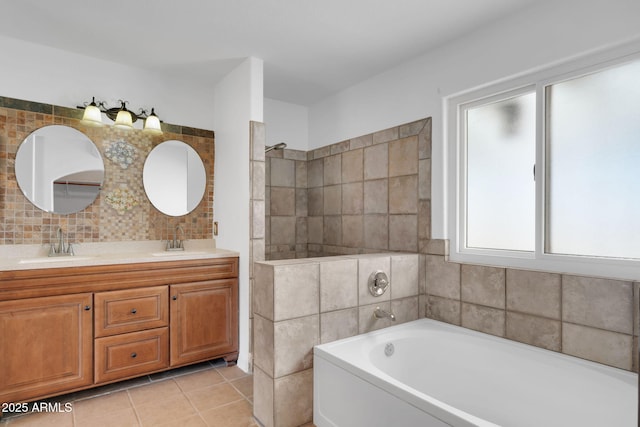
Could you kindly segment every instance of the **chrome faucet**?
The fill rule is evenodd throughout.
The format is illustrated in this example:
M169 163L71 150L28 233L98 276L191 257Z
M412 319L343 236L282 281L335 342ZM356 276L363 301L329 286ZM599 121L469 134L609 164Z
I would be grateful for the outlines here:
M379 307L376 307L373 314L376 319L390 318L393 321L397 320L395 316L392 312L382 309L378 306Z
M166 251L180 251L184 250L184 239L185 235L184 230L181 225L177 225L174 230L173 241L169 240L167 242ZM181 231L182 235L182 239L178 241L178 231Z
M64 239L64 235L61 227L58 227L56 234L57 236L57 244L51 243L50 248L48 255L49 257L58 256L72 256L76 254L74 254L73 245L69 242L65 245Z

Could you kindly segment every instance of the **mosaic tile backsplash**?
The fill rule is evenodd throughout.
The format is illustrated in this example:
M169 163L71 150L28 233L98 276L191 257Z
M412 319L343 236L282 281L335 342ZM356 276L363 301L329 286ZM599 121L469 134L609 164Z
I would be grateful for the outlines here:
M213 131L163 124L163 135L152 135L137 129L129 130L118 129L112 126L92 127L81 123L82 111L64 107L0 97L0 244L46 244L54 241L57 228L61 227L71 243L119 241L161 240L172 238L177 224L183 227L186 239L211 239L213 230L214 158L215 152ZM102 155L105 167L105 180L98 197L93 204L78 213L66 215L53 214L40 210L24 197L17 183L15 173L15 159L18 148L24 139L36 129L53 124L70 126L83 132L96 144ZM207 184L202 201L191 213L178 217L167 216L156 210L145 195L142 178L144 161L152 148L166 140L181 140L195 149L203 160L207 177Z

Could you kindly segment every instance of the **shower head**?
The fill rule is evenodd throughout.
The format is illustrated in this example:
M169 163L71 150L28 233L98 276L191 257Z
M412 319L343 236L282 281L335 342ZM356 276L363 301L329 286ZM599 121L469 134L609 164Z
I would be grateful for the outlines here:
M265 153L266 153L272 150L277 150L286 148L287 144L283 142L270 146L265 147Z

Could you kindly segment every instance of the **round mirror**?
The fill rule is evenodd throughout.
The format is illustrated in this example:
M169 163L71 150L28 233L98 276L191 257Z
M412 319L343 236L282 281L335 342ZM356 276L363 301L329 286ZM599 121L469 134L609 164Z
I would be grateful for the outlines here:
M182 141L174 140L169 140L158 145L150 152L145 162L143 172L143 184L147 196L156 209L167 215L174 216L186 215L197 207L203 197L206 186L206 174L203 162L197 152L190 146Z
M60 125L51 125L39 129L31 133L21 144L16 154L15 171L18 184L22 192L29 201L42 210L58 214L69 214L81 211L94 202L100 191L104 178L104 164L98 148L85 134L73 128Z

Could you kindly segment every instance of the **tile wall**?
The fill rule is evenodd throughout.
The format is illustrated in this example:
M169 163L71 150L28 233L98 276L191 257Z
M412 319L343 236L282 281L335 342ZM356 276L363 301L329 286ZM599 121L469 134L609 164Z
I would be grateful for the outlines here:
M428 118L306 152L285 149L269 152L266 161L266 259L280 259L393 251L418 252L419 248L427 245L430 235L431 118Z
M282 426L297 426L311 421L313 413L313 346L388 326L414 320L419 317L419 254L376 254L328 257L255 263L254 315L254 415L265 427ZM390 286L384 295L377 297L370 296L367 283L370 273L383 269L390 277ZM373 312L377 306L394 313L397 321L373 318Z
M432 318L494 335L571 355L627 370L638 371L638 296L640 292L640 282L635 282L562 274L452 263L447 261L445 255L426 255L426 286L423 292L426 316Z
M69 241L76 243L133 240L160 240L172 237L176 225L182 225L187 239L199 239L212 238L213 202L214 132L163 123L163 135L154 136L137 129L123 131L112 126L94 127L86 126L81 122L82 110L8 98L0 96L0 193L0 244L46 244L55 239L55 232L60 226L68 236ZM105 166L105 181L99 196L92 205L80 212L68 215L51 214L38 209L25 198L18 186L15 176L15 158L18 147L29 134L40 127L53 124L66 125L77 129L86 134L99 147ZM142 183L142 168L147 155L153 147L162 142L171 139L180 140L192 146L199 154L203 161L208 179L203 199L196 209L187 215L179 217L169 217L156 210L146 197ZM105 157L105 150L111 143L124 141L136 148L137 155L134 161L126 170ZM112 191L126 188L137 201L136 206L120 213L106 202L106 198Z

